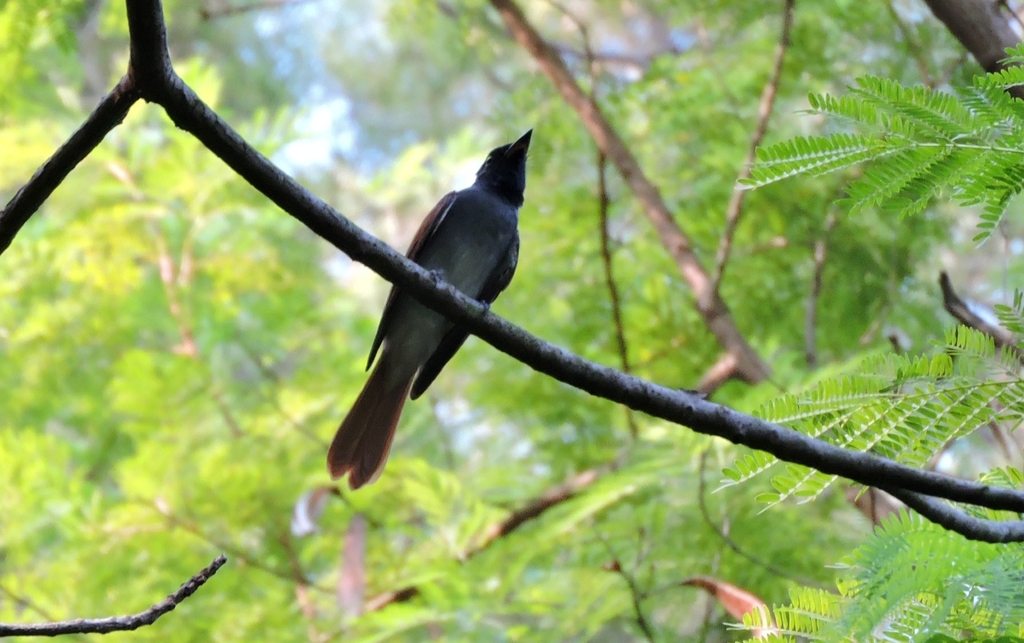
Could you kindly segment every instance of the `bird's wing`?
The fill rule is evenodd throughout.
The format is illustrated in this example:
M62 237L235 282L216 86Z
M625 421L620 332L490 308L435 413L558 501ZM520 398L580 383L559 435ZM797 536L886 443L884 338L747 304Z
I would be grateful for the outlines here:
M454 191L445 195L434 207L421 224L406 253L406 257L412 261L418 263L419 255L428 240L436 231L456 199L458 193ZM393 317L394 305L398 295L398 288L393 285L387 299L367 363L367 371L373 363L376 355L386 335Z
M468 332L456 324L443 337L438 346L421 368L411 390L410 399L417 399L432 383L468 337ZM516 233L506 254L507 260L498 265L487 279L477 299L486 304L491 304L509 284L514 274L518 262L519 239Z

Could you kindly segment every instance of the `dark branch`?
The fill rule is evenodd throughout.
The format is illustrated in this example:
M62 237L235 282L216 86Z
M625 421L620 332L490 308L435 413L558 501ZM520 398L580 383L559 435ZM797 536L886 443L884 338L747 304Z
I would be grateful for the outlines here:
M944 308L962 324L992 337L997 348L1009 350L1020 358L1024 358L1017 346L1013 334L998 325L994 325L974 312L965 300L960 297L953 288L951 281L947 273L943 271L940 274L939 283L942 291Z
M591 394L710 435L771 453L780 458L872 486L881 481L908 490L998 509L1024 511L1024 492L966 481L931 472L920 471L871 454L847 450L701 399L695 394L666 388L584 359L536 337L492 313L487 308L411 262L313 196L247 144L175 76L177 90L164 105L175 124L194 135L238 173L272 201L356 261L363 263L431 308L456 321L494 347L538 371Z
M952 34L976 60L982 68L989 72L998 71L1004 67L1002 61L1005 57L1005 50L1018 44L1019 38L1011 26L1012 14L1002 3L991 0L924 0L934 15L943 22ZM1009 89L1008 93L1019 98L1024 98L1024 87L1017 86Z
M601 253L606 283L609 293L616 338L616 343L619 354L622 372L629 374L631 370L621 311L621 300L618 288L614 278L610 237L608 226L610 200L608 193L605 174L606 166L606 159L603 153L598 152L597 168L598 172L598 201L601 247Z
M487 307L470 298L408 260L316 198L250 146L194 94L162 61L166 55L145 50L166 43L158 0L134 0L128 4L133 48L133 64L138 63L153 72L142 82L143 74L137 72L138 88L143 99L160 102L176 125L192 134L225 163L278 206L351 257L501 351L532 368L593 395L709 435L770 453L782 460L800 464L870 486L899 489L1000 510L1024 512L1024 492L959 479L929 471L921 471L869 453L851 451L710 402L693 393L667 388L589 361L531 335L490 312ZM971 534L1004 536L978 529ZM725 327L735 329L730 317L724 318ZM506 9L507 0L491 0ZM974 521L981 526L991 525L993 521ZM11 237L17 228L5 228Z
M142 612L128 616L91 619L80 619L50 623L18 625L12 624L0 624L0 637L23 636L54 636L70 634L98 633L102 634L121 631L132 631L144 626L151 625L162 616L173 610L181 603L192 595L204 584L225 564L227 559L224 555L220 555L208 566L189 579L175 592L162 601Z
M903 489L881 486L879 488L902 502L932 522L972 540L995 543L1021 542L1024 538L1024 520L1008 521L999 521L979 520L942 501Z
M6 250L22 227L69 174L103 139L112 129L122 122L129 109L140 97L127 75L99 104L82 125L37 171L0 212L0 255Z

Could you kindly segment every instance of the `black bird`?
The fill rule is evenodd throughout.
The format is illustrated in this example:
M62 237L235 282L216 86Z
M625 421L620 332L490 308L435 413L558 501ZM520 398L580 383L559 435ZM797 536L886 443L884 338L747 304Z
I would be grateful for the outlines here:
M420 397L467 338L466 331L392 286L370 353L367 370L382 347L380 358L349 413L339 427L328 452L327 465L333 479L349 474L349 485L353 490L377 479L384 467L407 395L413 399ZM427 270L439 272L445 280L465 294L489 305L510 283L518 261L518 210L523 205L526 176L526 160L532 129L514 142L492 150L478 171L473 186L444 195L422 223L405 256Z

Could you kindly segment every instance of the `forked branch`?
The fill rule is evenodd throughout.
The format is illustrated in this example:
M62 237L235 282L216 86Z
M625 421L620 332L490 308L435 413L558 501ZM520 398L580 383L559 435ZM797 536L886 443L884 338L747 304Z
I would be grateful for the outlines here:
M914 469L879 456L846 449L711 402L694 393L661 386L587 360L525 332L410 261L336 212L252 148L173 72L166 49L166 32L159 0L133 0L127 3L132 54L129 75L93 116L87 135L76 134L26 185L0 214L0 240L10 240L60 181L124 115L129 105L140 97L161 104L177 126L189 132L268 199L343 252L503 352L534 369L588 393L691 429L773 454L780 459L889 491L926 515L971 538L995 542L1024 541L1024 521L1003 522L978 519L950 510L938 498L990 508L1024 513L1024 492ZM676 248L688 272L702 281L705 295L709 281L681 233L669 217L665 231L682 244ZM708 325L745 344L723 306ZM613 141L629 154L611 129L602 132L598 144L606 147ZM623 171L626 180L655 189L647 181ZM507 0L491 0L497 6L519 10ZM599 114L589 100L585 108ZM660 199L655 190L645 196Z

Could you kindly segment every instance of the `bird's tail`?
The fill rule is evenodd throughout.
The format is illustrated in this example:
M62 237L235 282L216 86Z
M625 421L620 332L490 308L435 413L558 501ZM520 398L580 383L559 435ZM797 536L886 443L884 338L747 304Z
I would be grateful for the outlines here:
M328 470L334 480L350 472L349 485L353 490L376 480L380 475L388 458L395 430L412 383L412 377L394 383L389 375L394 369L383 367L387 359L382 355L349 413L339 426L329 449L327 459Z

